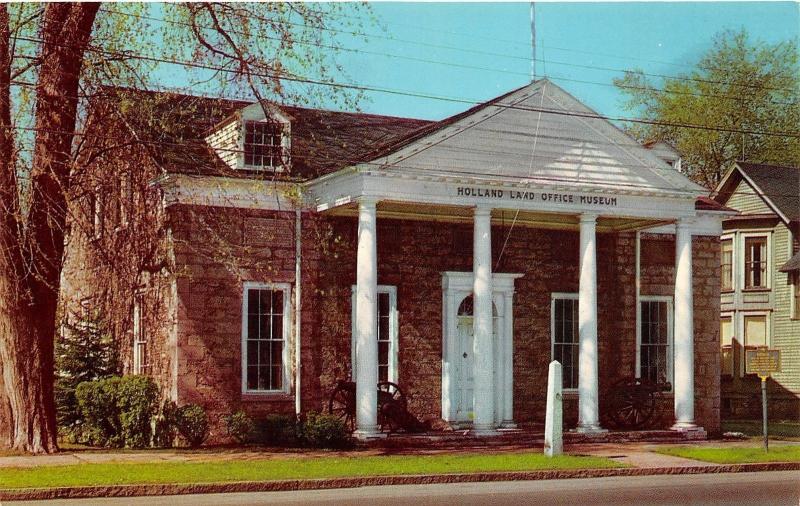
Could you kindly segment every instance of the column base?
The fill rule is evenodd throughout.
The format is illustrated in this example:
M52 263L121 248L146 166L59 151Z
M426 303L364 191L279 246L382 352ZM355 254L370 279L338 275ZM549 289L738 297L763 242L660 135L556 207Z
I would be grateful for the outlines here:
M494 425L481 425L473 424L473 427L470 432L470 435L479 437L496 436L500 434L496 429Z
M692 422L677 422L671 426L670 430L683 432L694 431L701 431L704 429L697 425Z
M685 440L703 440L707 439L707 434L703 427L690 423L683 422L674 424L670 429L681 434Z
M574 430L574 432L584 434L596 434L607 433L609 430L603 428L598 424L579 424Z
M378 426L373 426L375 427L360 428L353 432L352 436L357 439L362 440L369 440L386 438L387 434L381 431Z

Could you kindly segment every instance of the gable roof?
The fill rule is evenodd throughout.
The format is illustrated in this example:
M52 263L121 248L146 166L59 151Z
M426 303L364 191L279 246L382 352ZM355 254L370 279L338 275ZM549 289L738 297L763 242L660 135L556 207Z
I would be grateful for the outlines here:
M800 167L785 166L740 162L735 164L723 178L715 191L715 200L723 204L727 203L740 182L744 180L763 201L786 223L800 221Z
M706 190L675 170L654 153L549 80L542 79L472 108L465 112L421 129L378 152L361 170L395 170L428 176L474 178L551 186L580 186L586 189L697 195L708 194Z
M117 101L126 100L133 102L134 107L128 107L125 116L128 123L142 139L151 143L153 155L166 172L171 173L240 177L257 177L258 172L230 169L208 145L205 138L211 130L234 117L237 112L253 104L252 102L195 96L168 92L151 92L127 90L114 90L113 96ZM288 177L301 180L313 178L365 160L364 155L379 146L392 142L430 124L430 121L351 112L341 112L293 106L275 106L292 120L291 149L292 168Z

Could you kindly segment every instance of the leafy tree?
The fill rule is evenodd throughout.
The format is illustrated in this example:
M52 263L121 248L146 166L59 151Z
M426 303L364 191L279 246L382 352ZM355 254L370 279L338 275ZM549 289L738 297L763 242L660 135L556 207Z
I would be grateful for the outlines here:
M314 87L312 82L328 82L340 72L334 58L340 41L325 28L353 24L338 14L354 6L342 3L319 4L279 3L105 4L87 3L0 3L0 446L36 453L57 451L54 393L54 341L57 308L71 201L76 192L84 136L78 134L93 94L108 87L151 88L153 72L167 65L173 77L177 61L189 85L209 86L228 94L248 95L264 102L282 100L324 100L328 103L352 103L359 95L328 87ZM102 154L113 157L113 149L129 149L135 138L119 146L108 146ZM298 75L311 76L305 82Z
M710 189L715 187L725 172L737 160L765 163L797 165L800 160L800 68L798 64L798 47L794 41L785 41L774 44L751 42L745 31L724 31L714 37L712 45L700 59L692 71L654 82L640 70L631 71L613 83L626 95L625 107L645 118L662 124L635 124L629 131L641 141L660 140L670 143L681 153L688 176ZM678 125L699 125L710 129L686 128Z

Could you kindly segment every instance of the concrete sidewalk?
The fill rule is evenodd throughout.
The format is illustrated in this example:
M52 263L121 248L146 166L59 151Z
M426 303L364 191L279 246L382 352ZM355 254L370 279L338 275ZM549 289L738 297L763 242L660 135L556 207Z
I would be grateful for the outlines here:
M418 455L521 452L528 451L542 451L541 446L519 445L510 445L484 447L480 445L472 445L455 449L388 449L376 448L346 451L325 451L296 448L215 448L196 450L144 450L140 451L102 450L68 450L58 454L33 456L25 455L0 457L0 468L72 465L94 463L125 463L182 462L302 458L375 456L384 455ZM718 440L678 444L670 443L659 444L638 442L624 443L585 443L565 446L565 454L605 457L639 468L692 467L718 465L690 459L656 453L658 448L668 446L753 446L753 441L722 441ZM772 441L771 446L796 445L800 442L788 441Z

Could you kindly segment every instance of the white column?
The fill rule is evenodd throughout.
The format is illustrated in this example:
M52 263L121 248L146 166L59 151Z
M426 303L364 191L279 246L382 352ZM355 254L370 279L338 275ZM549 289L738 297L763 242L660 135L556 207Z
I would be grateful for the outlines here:
M359 203L359 220L357 253L355 331L357 372L356 385L356 429L355 436L361 438L379 437L381 433L377 424L377 388L378 376L377 365L378 361L377 338L377 259L376 232L376 200L362 199Z
M474 363L474 419L473 428L475 432L485 434L493 432L495 426L494 419L493 352L492 290L491 243L491 208L476 207L474 218L473 256L474 274L473 288L474 300L474 345L473 349Z
M505 302L504 306L505 316L505 329L504 368L505 372L504 377L504 405L502 425L505 428L517 428L513 418L513 387L514 383L513 366L513 292L510 292L505 295Z
M686 222L682 220L676 224L676 256L674 310L674 378L673 382L674 398L675 423L672 429L679 430L685 430L697 428L694 422L694 351L692 273L692 241L691 232Z
M579 373L578 381L579 399L579 420L577 431L582 432L594 432L601 431L599 421L598 390L597 300L596 247L596 224L597 216L592 214L581 214L580 219L580 261L579 296Z

